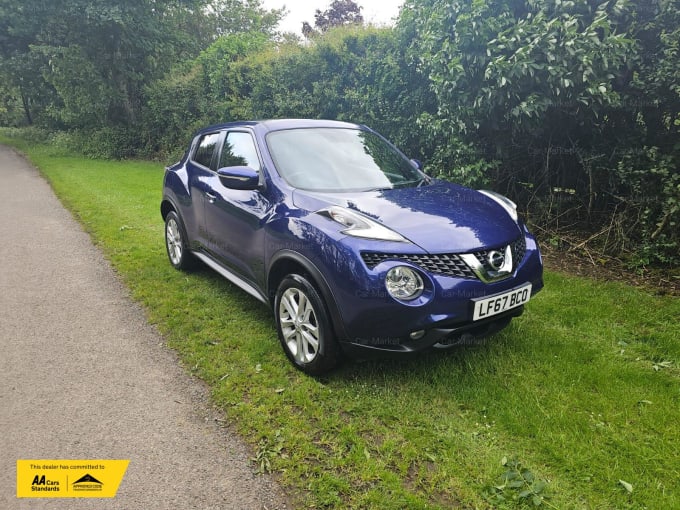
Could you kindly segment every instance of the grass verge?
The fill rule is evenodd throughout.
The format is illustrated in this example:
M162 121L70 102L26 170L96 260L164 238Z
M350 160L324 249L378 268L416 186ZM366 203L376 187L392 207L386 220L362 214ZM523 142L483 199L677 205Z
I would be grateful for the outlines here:
M211 385L213 397L253 448L253 469L275 471L300 508L516 508L535 506L553 508L680 508L680 345L680 299L656 296L616 283L604 283L546 272L546 287L507 330L479 345L442 353L428 353L408 360L349 363L325 378L313 379L291 368L278 343L270 310L206 269L184 274L172 269L166 259L159 206L163 168L158 163L89 161L50 147L0 137L23 150L42 171L62 201L91 234L169 344L180 353L188 370Z

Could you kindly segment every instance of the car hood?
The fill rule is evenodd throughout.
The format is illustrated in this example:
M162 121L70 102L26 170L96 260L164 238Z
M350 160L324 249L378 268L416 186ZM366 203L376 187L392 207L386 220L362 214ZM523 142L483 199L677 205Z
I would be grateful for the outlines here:
M335 193L324 193L295 190L293 197L295 206L313 212L332 205L342 206L361 213L392 229L430 253L467 252L493 248L508 244L517 239L521 232L519 225L512 219L503 207L482 193L451 183L436 181L432 184L420 187L363 192Z

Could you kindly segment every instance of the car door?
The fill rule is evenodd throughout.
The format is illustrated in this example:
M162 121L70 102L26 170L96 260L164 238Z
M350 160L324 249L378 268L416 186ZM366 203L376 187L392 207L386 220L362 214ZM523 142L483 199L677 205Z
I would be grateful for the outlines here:
M270 207L270 203L264 194L262 186L255 190L238 190L225 187L214 172L208 180L209 189L205 206L206 225L211 239L210 249L215 258L242 277L258 285L262 284L264 249L264 220ZM217 169L232 166L249 166L261 174L262 170L261 160L253 135L248 131L235 130L226 132L218 159Z
M206 194L210 192L210 179L216 173L219 149L223 134L217 131L201 135L194 147L186 166L191 199L190 213L186 214L184 219L189 239L192 244L198 243L202 248L207 248L210 243L210 237L206 223L205 214Z

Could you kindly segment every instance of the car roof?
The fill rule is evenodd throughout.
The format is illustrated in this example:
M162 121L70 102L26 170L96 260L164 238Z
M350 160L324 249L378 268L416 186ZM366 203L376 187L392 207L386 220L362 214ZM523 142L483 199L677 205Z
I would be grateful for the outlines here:
M362 126L357 124L342 121L315 119L268 119L270 120L247 121L240 121L230 122L209 126L198 131L196 135L200 135L218 130L243 127L249 127L264 133L274 131L301 128L339 128L366 129Z

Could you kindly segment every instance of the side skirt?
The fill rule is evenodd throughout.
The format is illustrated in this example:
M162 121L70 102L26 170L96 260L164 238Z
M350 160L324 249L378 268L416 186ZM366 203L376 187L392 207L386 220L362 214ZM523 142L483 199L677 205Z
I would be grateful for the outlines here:
M248 282L235 274L202 252L192 251L191 253L205 264L235 285L265 304L269 305L269 302L265 296L256 288Z

